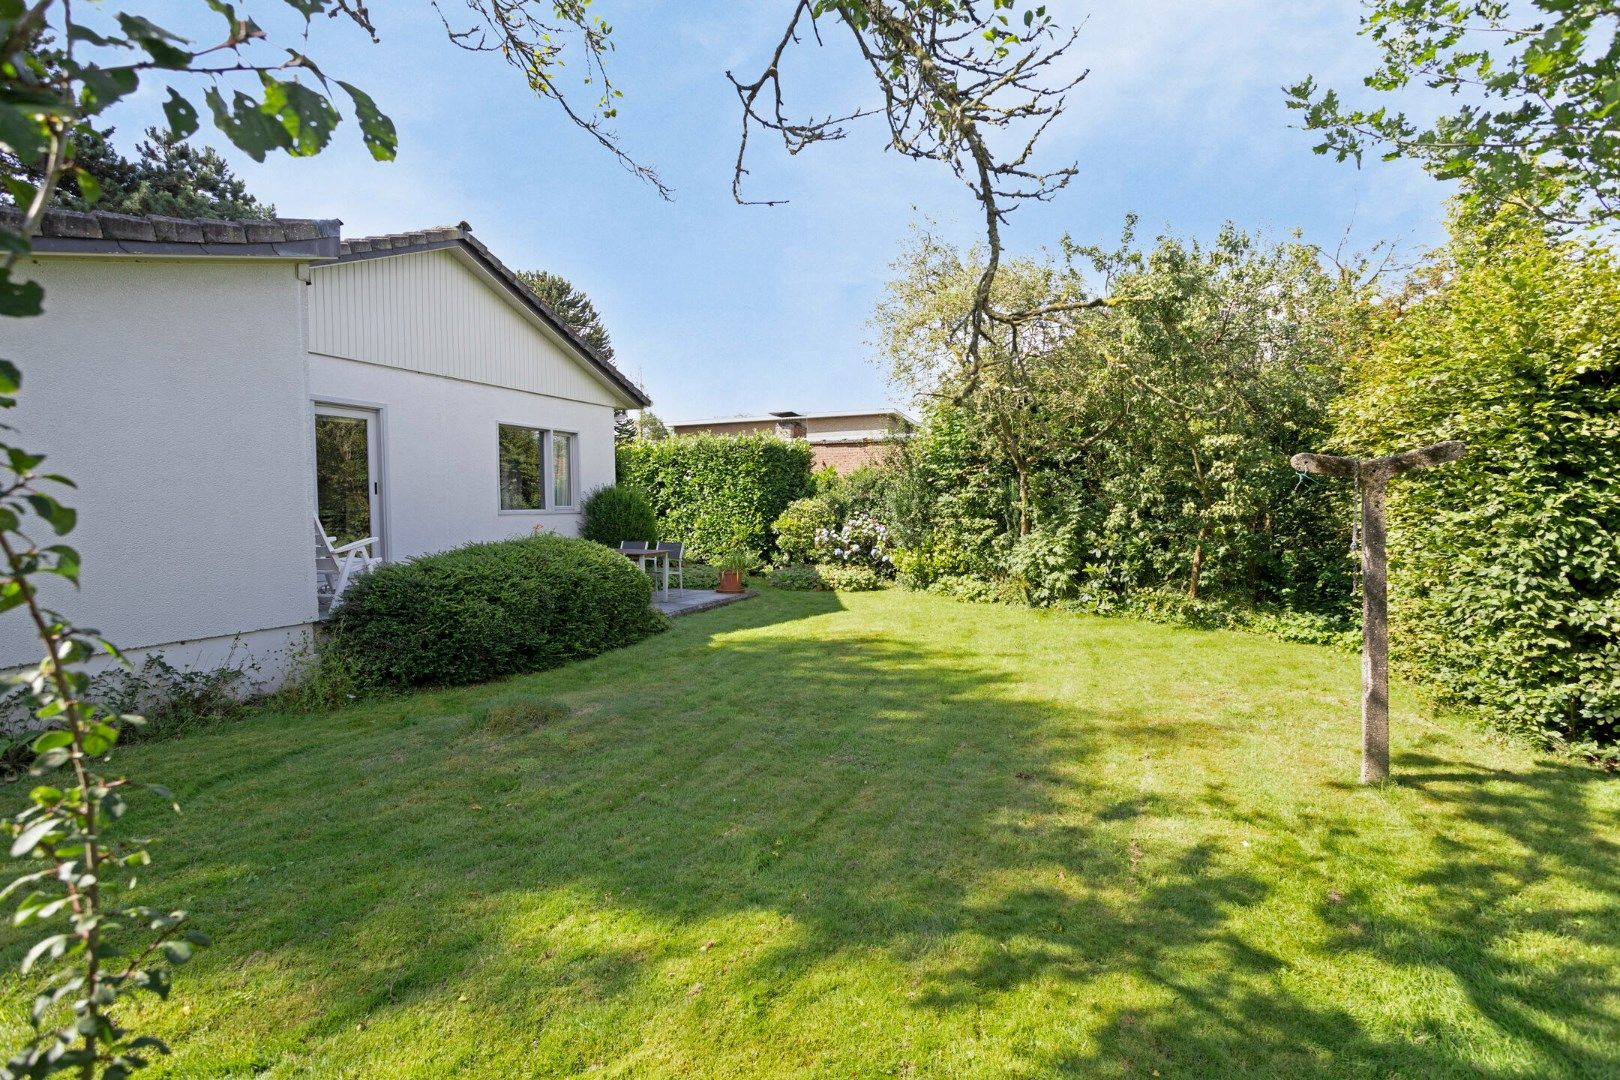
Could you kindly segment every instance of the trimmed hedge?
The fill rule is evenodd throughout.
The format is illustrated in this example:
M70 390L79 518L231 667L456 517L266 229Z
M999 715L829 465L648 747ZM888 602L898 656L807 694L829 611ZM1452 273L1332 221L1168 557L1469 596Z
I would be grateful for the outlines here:
M481 543L378 568L355 579L329 621L329 646L345 661L362 685L405 687L473 683L556 666L638 641L666 627L668 622L650 608L650 579L618 553L586 540L540 535L489 543Z
M622 541L654 541L658 540L656 516L651 504L639 490L623 485L612 485L599 488L589 494L582 507L583 514L580 536L616 549Z
M642 490L654 505L662 537L686 542L688 558L710 561L739 546L763 558L769 555L775 543L771 525L793 501L809 494L811 450L807 443L763 435L735 436L694 435L626 444L618 449L618 480Z
M1392 483L1389 492L1391 607L1395 659L1433 680L1453 698L1478 707L1499 726L1620 761L1620 291L1620 259L1585 241L1544 236L1534 222L1508 211L1486 229L1457 228L1451 245L1356 365L1341 417L1341 445L1357 453L1387 453L1454 437L1467 442L1470 453L1457 463L1413 473Z

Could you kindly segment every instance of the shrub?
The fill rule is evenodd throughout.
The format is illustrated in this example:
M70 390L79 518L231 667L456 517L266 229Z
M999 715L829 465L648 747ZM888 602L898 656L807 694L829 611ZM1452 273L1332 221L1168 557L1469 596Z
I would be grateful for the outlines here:
M782 567L770 572L766 577L767 584L779 589L795 591L869 591L883 588L886 582L870 568L822 564L813 566L800 564Z
M774 544L771 525L793 501L809 494L811 452L807 443L763 435L732 437L700 435L676 437L655 442L638 441L618 447L618 482L632 485L644 492L654 507L661 536L686 542L690 558L710 560L740 543L758 556L768 556Z
M1455 437L1471 449L1462 461L1393 481L1389 493L1392 641L1397 659L1438 683L1450 696L1481 708L1502 727L1548 736L1591 750L1620 740L1620 472L1620 263L1607 251L1580 241L1550 239L1531 223L1508 217L1477 230L1459 228L1448 250L1356 368L1340 419L1341 443L1355 453L1385 453Z
M881 518L893 479L893 470L867 465L841 475L830 465L812 475L814 496L825 499L839 523L855 514L872 514Z
M465 547L374 570L356 579L329 621L330 643L363 685L410 686L472 683L546 668L636 642L668 624L650 608L651 581L619 554L589 541L541 535Z
M830 588L816 567L803 564L795 564L774 569L767 574L766 581L771 587L792 591L826 591Z
M585 499L580 536L615 549L623 541L657 541L657 519L651 504L643 494L635 488L623 485L610 485L596 489Z
M1082 563L1077 532L1072 526L1052 526L1041 525L1014 541L1008 557L1008 571L1013 582L1022 590L1027 602L1034 606L1049 606L1075 597L1079 590L1079 571Z
M832 505L825 497L818 496L793 501L774 522L772 528L775 534L778 561L785 565L806 562L813 558L819 535L827 533L836 528L839 523Z
M893 547L889 529L882 523L869 515L859 514L850 518L836 529L818 529L814 551L819 561L836 566L865 568L883 577L894 576Z
M691 589L704 589L711 590L717 588L719 581L719 572L717 568L711 565L687 561L685 565L681 580L684 587Z
M138 668L111 667L92 679L90 697L100 706L116 714L142 714L147 722L135 730L140 738L157 738L180 734L240 718L249 711L243 697L251 687L248 671L241 665L205 670L179 670L157 653L148 655ZM124 737L126 742L134 741L134 734Z
M815 569L828 588L834 591L871 591L885 588L888 583L879 573L868 567L852 565L836 565L820 564Z

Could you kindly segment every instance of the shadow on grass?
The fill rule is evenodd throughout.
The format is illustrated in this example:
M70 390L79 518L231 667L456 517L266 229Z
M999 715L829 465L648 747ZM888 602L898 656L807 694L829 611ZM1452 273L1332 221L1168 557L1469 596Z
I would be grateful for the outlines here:
M1590 818L1583 790L1598 775L1546 765L1511 774L1479 770L1437 752L1400 759L1397 771L1432 826L1409 860L1359 812L1373 796L1340 792L1317 806L1259 806L1216 779L1149 793L1101 768L1105 740L1166 759L1220 742L1217 726L1032 697L1008 669L972 652L866 633L817 633L801 622L840 610L832 594L800 594L718 608L622 653L499 686L571 701L574 717L551 728L499 738L467 730L457 713L490 687L430 695L342 718L326 743L308 725L282 733L295 753L190 777L189 827L165 856L165 880L220 940L197 974L228 985L235 969L255 970L299 1004L274 1022L298 1050L431 1007L464 986L495 1035L544 1041L550 1069L579 1070L634 1048L654 1014L718 994L708 1026L760 1041L838 989L916 1022L974 1027L1011 994L1040 994L1075 1017L1031 1037L1014 1016L1008 1052L1029 1069L1074 1076L1526 1076L1473 1057L1472 1033L1491 1028L1521 1042L1533 1075L1615 1075L1620 1067L1601 1001L1616 991L1613 972L1515 949L1527 935L1561 935L1584 945L1620 941L1614 844ZM1300 992L1346 956L1368 971L1367 986L1440 977L1463 989L1472 1012L1369 1029L1353 978L1329 994ZM1369 864L1309 913L1321 941L1285 947L1257 917L1286 881L1355 865L1361 848ZM1519 902L1553 872L1585 889L1585 902ZM708 955L726 959L720 985L674 985L679 973ZM820 1035L858 1073L873 1060L836 1029ZM1287 840L1256 856L1222 833L1239 827ZM728 919L753 928L748 948L702 938ZM1214 822L1201 836L1167 831L1188 817ZM244 732L230 755L239 761L256 736ZM871 986L804 987L872 977Z

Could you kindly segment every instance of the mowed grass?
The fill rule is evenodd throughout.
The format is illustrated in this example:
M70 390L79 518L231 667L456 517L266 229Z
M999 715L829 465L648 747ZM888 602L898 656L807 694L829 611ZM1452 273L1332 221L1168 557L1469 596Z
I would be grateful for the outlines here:
M138 811L133 825L160 835L147 902L186 907L217 942L179 975L173 1000L129 1010L126 1020L171 1040L176 1052L158 1072L176 1076L485 1077L1616 1077L1620 1063L1620 783L1504 745L1396 695L1393 786L1372 791L1356 785L1358 666L1353 656L1247 636L950 602L901 592L836 596L768 592L760 599L680 620L669 634L597 660L501 684L376 703L325 716L265 715L234 727L120 753L120 769L175 789L185 816ZM12 975L4 999L5 1037L23 1030L27 994Z

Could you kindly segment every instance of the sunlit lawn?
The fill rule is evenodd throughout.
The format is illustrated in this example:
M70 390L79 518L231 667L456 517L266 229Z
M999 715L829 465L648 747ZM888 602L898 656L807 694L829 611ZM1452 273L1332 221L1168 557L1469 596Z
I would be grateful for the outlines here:
M121 768L175 788L185 816L138 815L161 839L148 901L189 907L217 944L181 973L173 1000L128 1016L173 1041L178 1076L328 1076L1543 1077L1620 1075L1620 781L1504 746L1396 696L1394 788L1358 788L1355 657L1261 638L989 607L892 592L839 596L780 593L679 621L672 633L594 661L500 685L413 697L322 716L277 716L121 754ZM570 717L515 735L484 730L468 719L482 703L519 694L567 704ZM5 1034L21 1030L26 998L11 980Z

